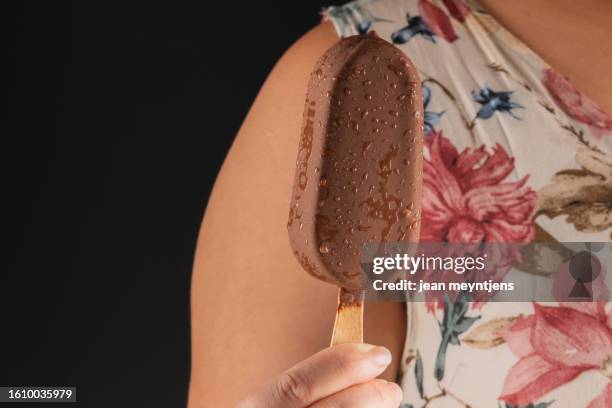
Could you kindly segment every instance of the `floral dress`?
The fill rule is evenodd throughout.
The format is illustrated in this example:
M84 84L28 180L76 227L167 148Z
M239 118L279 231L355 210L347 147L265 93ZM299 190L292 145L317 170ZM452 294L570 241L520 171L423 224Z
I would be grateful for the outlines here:
M323 10L323 19L332 21L340 36L363 34L371 30L402 49L413 61L421 76L425 107L424 189L421 236L423 241L474 242L609 242L612 237L612 118L504 28L476 2L459 0L362 0ZM517 303L472 302L462 297L452 302L408 303L408 327L400 380L405 395L402 408L468 407L481 408L612 408L612 303Z

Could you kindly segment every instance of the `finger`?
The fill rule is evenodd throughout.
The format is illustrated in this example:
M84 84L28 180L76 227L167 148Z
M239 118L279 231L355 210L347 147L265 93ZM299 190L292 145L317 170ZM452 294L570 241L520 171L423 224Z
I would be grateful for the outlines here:
M299 363L280 375L270 384L262 388L247 398L239 407L244 408L257 408L261 407L272 408L302 408L351 386L369 381L382 373L392 360L391 354L386 348L358 343L350 343L335 346L324 350Z
M379 408L398 408L403 398L403 394L401 389L397 384L377 379L361 384L353 386L321 400L310 406L310 408L370 408L374 407Z

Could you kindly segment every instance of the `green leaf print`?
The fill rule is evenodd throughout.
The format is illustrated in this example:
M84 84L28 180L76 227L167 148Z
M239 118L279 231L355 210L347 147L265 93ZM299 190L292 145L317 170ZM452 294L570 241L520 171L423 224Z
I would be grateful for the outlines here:
M504 408L546 408L552 405L554 401L549 401L551 402L544 402L536 404L530 403L531 404L521 406L517 405L506 404L505 403Z
M447 349L449 344L460 345L459 335L467 331L480 316L472 317L464 316L469 308L470 297L463 291L454 302L451 302L447 295L445 295L444 302L444 313L442 322L439 322L439 325L442 337L435 362L434 375L439 382L444 376L445 362Z
M415 374L417 389L421 398L424 399L424 394L423 379L424 375L423 364L422 359L419 352L417 350L417 353L415 365Z

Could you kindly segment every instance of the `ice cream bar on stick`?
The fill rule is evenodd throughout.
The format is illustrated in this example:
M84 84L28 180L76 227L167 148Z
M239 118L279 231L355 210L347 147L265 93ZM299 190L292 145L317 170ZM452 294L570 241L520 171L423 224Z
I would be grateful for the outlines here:
M362 270L360 253L364 244L371 242L418 242L422 183L423 103L420 81L412 62L398 48L371 33L342 39L323 54L311 73L306 98L288 224L290 244L301 266L312 276L339 287L339 299L332 344L363 341L364 274Z

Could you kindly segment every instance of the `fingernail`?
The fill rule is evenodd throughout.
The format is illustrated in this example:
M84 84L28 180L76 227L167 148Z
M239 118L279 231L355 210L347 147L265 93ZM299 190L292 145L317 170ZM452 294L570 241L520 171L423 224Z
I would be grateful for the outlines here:
M380 346L378 346L366 343L350 343L355 347L357 347L360 351L367 352L368 352Z
M376 364L380 366L386 366L390 364L392 360L392 356L390 352L387 348L379 346L375 346L369 353L369 358Z

